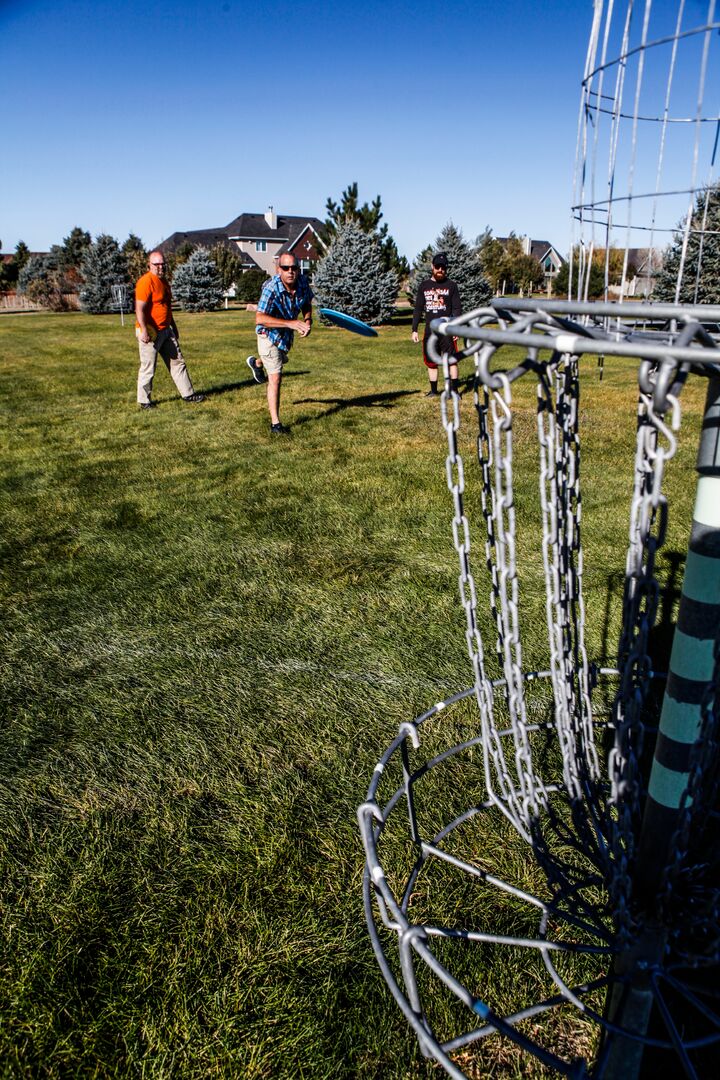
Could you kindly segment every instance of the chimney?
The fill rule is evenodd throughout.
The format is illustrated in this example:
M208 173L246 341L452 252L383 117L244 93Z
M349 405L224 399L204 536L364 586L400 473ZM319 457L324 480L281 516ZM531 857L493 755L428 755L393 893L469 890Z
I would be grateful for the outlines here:
M525 255L531 255L531 242L530 237L526 235L523 239L523 250Z
M277 216L274 211L272 205L270 205L264 215L266 221L270 229L277 230Z

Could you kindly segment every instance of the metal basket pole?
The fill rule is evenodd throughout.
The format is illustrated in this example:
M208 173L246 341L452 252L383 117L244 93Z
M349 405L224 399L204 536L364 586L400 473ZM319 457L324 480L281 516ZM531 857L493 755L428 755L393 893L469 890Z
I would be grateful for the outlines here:
M640 837L635 879L638 894L652 905L657 896L668 861L690 773L690 751L700 735L702 696L714 674L714 644L720 621L720 375L716 374L709 379L697 464L699 476L690 541L670 664Z

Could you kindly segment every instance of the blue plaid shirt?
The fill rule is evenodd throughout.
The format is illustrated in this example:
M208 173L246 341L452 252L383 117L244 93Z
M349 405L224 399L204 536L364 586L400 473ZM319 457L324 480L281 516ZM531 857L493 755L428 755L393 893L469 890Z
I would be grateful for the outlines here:
M309 307L313 294L305 274L299 273L296 291L294 296L286 290L281 281L280 276L276 275L264 285L258 305L258 311L275 318L293 320L297 319L305 308ZM256 332L267 336L269 341L284 352L288 352L293 344L294 334L293 330L256 326Z

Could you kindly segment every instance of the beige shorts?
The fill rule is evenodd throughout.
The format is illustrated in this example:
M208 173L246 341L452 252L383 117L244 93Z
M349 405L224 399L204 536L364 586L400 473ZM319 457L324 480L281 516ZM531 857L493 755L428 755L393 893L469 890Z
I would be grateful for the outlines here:
M284 364L287 362L288 354L270 342L267 336L263 334L257 334L257 344L259 356L265 369L268 374L277 374L282 372Z

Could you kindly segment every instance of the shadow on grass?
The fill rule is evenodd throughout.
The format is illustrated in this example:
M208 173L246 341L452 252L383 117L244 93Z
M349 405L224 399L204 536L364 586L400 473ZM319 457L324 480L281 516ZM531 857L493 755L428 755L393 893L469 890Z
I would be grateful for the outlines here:
M420 392L416 390L401 390L401 391L370 394L348 399L337 398L323 399L311 398L294 400L293 405L310 404L323 404L332 406L317 416L308 416L295 421L295 426L322 419L335 414L349 408L383 408L388 409L393 407L397 399L407 396L416 395Z
M200 390L207 398L221 395L225 393L257 386L262 384L257 384L253 378L249 378L238 381L226 383L216 386ZM283 372L283 381L286 379L310 374L310 370ZM171 397L155 399L157 404L174 401L179 401L182 399L177 395Z

